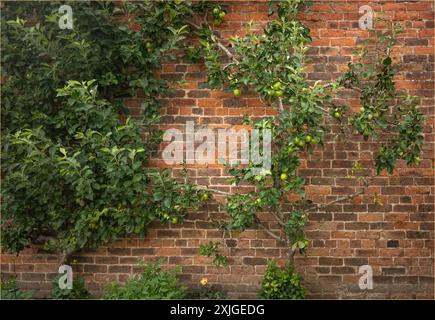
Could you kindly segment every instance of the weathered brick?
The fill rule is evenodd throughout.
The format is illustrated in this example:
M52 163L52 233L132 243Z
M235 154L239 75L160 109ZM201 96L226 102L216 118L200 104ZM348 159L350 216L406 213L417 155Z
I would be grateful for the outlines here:
M265 258L258 258L247 257L243 258L243 263L246 265L265 265L267 261Z
M331 265L338 266L343 264L343 259L341 258L322 257L321 257L319 259L319 265Z

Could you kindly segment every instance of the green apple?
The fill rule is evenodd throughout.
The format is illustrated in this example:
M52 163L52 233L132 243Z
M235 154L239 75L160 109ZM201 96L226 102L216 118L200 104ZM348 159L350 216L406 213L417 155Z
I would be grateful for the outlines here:
M282 96L284 92L281 90L275 90L274 93L275 96L278 97Z
M280 82L276 82L273 86L274 91L275 90L277 90L281 89L281 83Z

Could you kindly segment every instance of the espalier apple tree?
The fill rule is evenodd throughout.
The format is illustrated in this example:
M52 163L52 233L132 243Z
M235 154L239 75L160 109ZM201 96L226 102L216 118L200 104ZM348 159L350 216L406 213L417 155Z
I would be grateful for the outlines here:
M365 193L371 179L357 161L352 169L352 176L361 184L357 192L320 205L313 204L305 198L304 179L298 172L301 154L323 147L324 136L328 131L327 123L338 125L342 136L360 133L366 141L379 141L379 149L376 155L375 171L378 175L384 169L391 173L400 158L409 165L418 164L423 141L423 116L417 107L418 98L396 91L394 80L399 68L393 61L392 55L401 26L394 24L387 30L369 30L367 40L355 53L355 60L348 64L348 70L341 76L331 82L307 80L307 72L310 61L307 55L311 43L310 30L297 18L300 9L307 10L309 6L301 0L276 1L269 4L271 19L260 32L253 30L242 37L235 36L228 40L221 39L214 29L216 22L208 19L206 9L203 19L189 24L197 32L201 44L197 50L203 55L208 72L208 83L213 87L230 87L236 98L243 97L244 92L255 91L266 105L276 109L278 116L255 119L247 117L245 122L255 128L272 130L272 166L270 171L264 170L259 174L253 174L256 167L253 163L243 167L233 167L229 169L235 185L246 181L255 186L255 190L246 194L227 194L226 207L229 217L228 229L240 231L253 227L261 228L274 239L286 242L289 248L289 260L297 252L305 253L308 243L303 231L308 212L321 210L332 204L344 201ZM361 107L357 110L338 102L342 90L351 90L359 95ZM262 222L256 214L264 211L272 213L281 230L273 230Z
M392 172L398 160L402 159L409 165L418 164L423 141L422 127L424 119L418 108L418 98L396 91L394 80L399 68L391 56L401 27L393 24L389 30L371 30L368 45L361 47L343 75L330 82L308 80L307 75L309 63L310 31L298 18L298 11L309 7L301 0L270 1L271 18L260 32L254 30L227 40L221 39L215 29L226 19L225 4L208 1L177 1L150 1L116 4L109 2L73 3L74 29L60 30L58 7L54 2L22 3L7 3L2 11L2 165L2 246L14 253L35 242L62 253L64 263L75 250L97 246L120 237L145 233L150 223L156 220L182 223L189 210L195 209L200 201L209 201L214 191L225 195L228 218L223 229L241 231L251 228L262 228L271 238L287 243L289 262L296 252L304 253L309 245L303 233L308 213L363 194L371 180L357 162L352 171L360 186L359 191L320 205L312 203L305 198L304 181L298 170L302 154L322 147L329 125L338 125L343 135L359 132L365 140L380 141L376 157L376 172ZM245 119L253 128L272 130L272 168L258 172L254 164L229 167L234 183L248 182L255 186L255 192L232 194L189 183L176 183L167 171L147 170L148 159L161 140L161 134L155 125L159 119L159 98L169 92L168 83L154 76L164 60L175 60L181 51L188 59L205 62L210 87L230 89L235 98L242 98L246 91L255 91L267 107L276 108L277 116ZM131 118L121 102L139 92L143 98L141 120ZM361 107L357 110L337 101L342 90L351 90L359 95ZM219 252L219 244L211 243L201 248L203 254L214 257L217 264L226 266L227 260ZM259 212L271 212L280 230L272 229L259 218ZM274 295L264 286L267 297L298 297L298 293ZM280 272L273 265L266 276L271 279Z

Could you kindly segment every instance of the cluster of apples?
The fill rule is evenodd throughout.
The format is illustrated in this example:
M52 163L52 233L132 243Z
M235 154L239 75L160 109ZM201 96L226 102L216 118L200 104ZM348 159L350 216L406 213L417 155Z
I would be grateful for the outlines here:
M361 107L360 110L361 114L365 114L366 118L369 120L371 120L379 118L380 115L379 112L376 111L372 112L370 110L366 110L366 108L365 107Z
M145 46L147 50L147 52L151 52L153 50L153 46L152 42L148 41L149 42L146 42Z
M219 25L221 24L226 14L221 8L217 7L215 7L212 12L213 12L214 20L214 24Z
M268 95L277 97L277 98L282 96L284 92L282 89L282 87L281 82L277 82L273 84L270 90L267 91L267 93Z
M307 144L312 144L314 145L320 142L319 141L317 138L313 138L310 134L308 134L304 136L295 136L289 144L289 152L293 152L296 148L296 150L302 148Z
M283 89L282 91L282 86L281 82L277 82L271 86L270 90L268 90L266 91L268 95L277 97L277 98L282 96L284 93ZM237 88L233 90L233 93L235 97L239 97L241 94L241 90Z
M156 209L156 215L159 216L162 221L169 221L174 224L177 224L179 221L178 217L174 216L172 216L166 212L165 212L160 209Z
M335 109L333 112L333 114L332 114L334 118L337 118L335 119L340 120L342 116L342 114L339 109Z

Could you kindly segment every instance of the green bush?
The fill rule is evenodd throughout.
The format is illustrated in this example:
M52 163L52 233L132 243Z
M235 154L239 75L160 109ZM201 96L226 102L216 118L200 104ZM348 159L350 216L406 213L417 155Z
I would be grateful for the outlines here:
M4 77L1 88L2 195L1 242L3 249L16 253L35 242L44 244L46 249L69 252L83 248L93 248L117 238L134 234L144 236L152 220L182 222L189 209L199 201L199 196L192 185L176 183L167 172L146 169L150 155L161 140L161 133L156 125L159 119L159 97L169 93L167 81L156 79L153 72L161 67L161 62L171 58L170 51L178 48L179 41L183 40L183 24L179 21L185 12L171 9L175 4L162 2L130 3L119 7L110 2L90 1L74 5L74 30L63 30L58 27L59 2L8 3L2 11L2 69ZM123 104L126 98L134 97L138 89L143 96L142 119L131 118ZM120 17L128 14L135 17L134 22L144 27L139 33L119 21ZM144 39L153 44L153 50L145 45ZM164 14L168 10L174 13L169 16Z
M92 298L92 296L87 289L85 285L85 282L83 278L78 279L73 281L73 289L61 289L58 284L60 278L63 275L61 274L53 280L53 288L51 292L51 299L87 299Z
M187 297L189 299L200 299L205 300L216 299L225 299L227 296L227 292L221 290L220 286L210 284L207 278L202 278L200 281L200 286L196 288L193 288L188 292Z
M118 283L114 282L107 284L106 291L104 297L106 299L181 299L185 297L186 293L186 288L178 284L178 280L175 275L180 271L178 268L173 270L167 271L162 270L160 263L151 263L144 266L141 274L130 278L124 286L122 286Z
M270 260L263 280L260 292L260 297L264 299L305 299L305 291L301 283L301 276L294 271L294 267L288 262L283 268L279 267L274 260Z
M15 279L9 279L11 280L1 282L1 290L0 299L5 300L26 299L32 299L33 297L33 291L21 291L17 288Z

